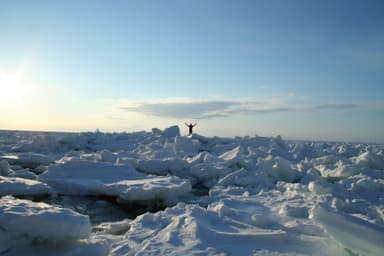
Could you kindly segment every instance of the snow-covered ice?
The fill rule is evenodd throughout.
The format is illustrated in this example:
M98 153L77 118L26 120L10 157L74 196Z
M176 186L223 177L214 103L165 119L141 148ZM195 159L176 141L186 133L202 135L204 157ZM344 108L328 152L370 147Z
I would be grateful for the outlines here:
M270 138L260 137L211 138L199 135L182 136L179 127L172 126L163 130L155 128L148 132L118 133L61 133L0 131L0 238L0 255L182 255L382 255L384 251L384 145L359 143L286 141L279 136ZM150 212L137 211L136 207L146 208L142 205L153 206Z

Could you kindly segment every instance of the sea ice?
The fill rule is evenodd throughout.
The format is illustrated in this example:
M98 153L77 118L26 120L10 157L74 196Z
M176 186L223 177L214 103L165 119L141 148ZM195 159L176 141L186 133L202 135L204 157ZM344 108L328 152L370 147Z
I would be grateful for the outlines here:
M12 195L40 200L34 195L50 193L52 197L44 200L52 205L3 196L0 200L0 254L35 255L181 255L381 255L384 250L384 152L384 145L359 143L286 141L279 136L271 138L257 136L228 138L207 137L196 134L181 137L178 126L172 126L162 131L156 128L149 132L117 133L88 132L84 133L52 133L0 131L0 195ZM137 202L149 204L162 204L161 211L136 215L131 214ZM115 214L100 209L104 208L118 208ZM87 204L80 200L95 200ZM65 240L64 244L52 240ZM81 195L92 196L80 199ZM57 230L48 227L57 226Z

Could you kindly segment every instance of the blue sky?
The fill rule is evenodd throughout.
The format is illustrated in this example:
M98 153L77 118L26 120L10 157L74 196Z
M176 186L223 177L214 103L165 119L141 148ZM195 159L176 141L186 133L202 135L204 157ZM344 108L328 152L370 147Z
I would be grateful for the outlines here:
M384 29L384 3L380 1L345 0L327 1L296 0L234 1L191 1L187 0L171 1L37 1L0 0L0 116L0 129L25 129L78 131L99 129L107 131L134 131L178 124L187 132L183 122L198 121L196 132L211 136L257 135L273 136L280 134L285 138L319 139L384 142Z

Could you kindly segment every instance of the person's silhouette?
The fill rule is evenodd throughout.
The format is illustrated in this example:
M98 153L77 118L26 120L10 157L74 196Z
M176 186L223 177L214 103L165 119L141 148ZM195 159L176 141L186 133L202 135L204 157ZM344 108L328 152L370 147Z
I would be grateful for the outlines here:
M189 124L185 123L185 124L189 129L189 135L192 135L193 131L193 126L194 128L197 124L198 123L193 124L191 123Z

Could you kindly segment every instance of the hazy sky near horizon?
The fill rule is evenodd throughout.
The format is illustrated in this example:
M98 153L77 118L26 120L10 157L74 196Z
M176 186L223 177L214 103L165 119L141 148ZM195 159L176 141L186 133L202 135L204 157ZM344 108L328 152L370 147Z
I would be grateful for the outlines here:
M86 0L80 1L0 0L0 129L20 129L78 131L99 129L103 131L136 131L154 127L163 128L177 123L187 133L184 122L198 122L196 133L212 136L256 135L274 136L279 134L287 138L344 140L384 142L384 2L379 0L264 0L246 1L208 0L174 0L154 1L124 0L104 1Z

